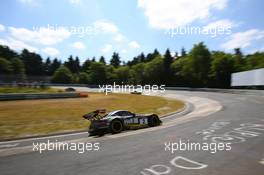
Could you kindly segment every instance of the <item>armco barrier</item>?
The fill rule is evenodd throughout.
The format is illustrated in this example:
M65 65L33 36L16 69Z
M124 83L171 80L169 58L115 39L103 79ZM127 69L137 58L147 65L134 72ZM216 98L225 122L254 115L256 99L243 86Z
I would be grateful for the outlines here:
M63 98L73 98L84 97L79 95L81 94L74 92L68 92L66 93L16 93L4 94L0 94L0 101L13 100L18 100L35 99L46 99Z
M257 90L241 89L225 89L209 88L197 88L181 87L167 87L164 89L169 90L178 90L193 91L210 92L216 92L223 93L240 94L253 95L264 96L264 90Z

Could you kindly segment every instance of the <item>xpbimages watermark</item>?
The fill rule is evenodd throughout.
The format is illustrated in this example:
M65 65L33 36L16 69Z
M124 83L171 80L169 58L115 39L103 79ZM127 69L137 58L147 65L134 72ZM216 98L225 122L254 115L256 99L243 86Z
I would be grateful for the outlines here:
M180 26L182 27L169 28L169 29L165 31L165 34L171 37L171 38L182 35L205 35L209 36L213 38L219 36L228 35L232 34L232 31L231 26L221 26L211 27L203 26L205 27L195 26Z
M233 148L231 148L231 143L227 143L221 142L218 143L214 142L210 143L204 142L201 143L197 142L191 142L190 140L184 141L180 139L178 142L165 142L164 145L165 151L168 151L172 153L172 154L176 152L177 151L207 151L213 154L219 151L229 151Z
M34 26L32 27L33 31L39 32L42 33L60 33L61 35L65 34L64 35L68 34L77 36L81 38L87 36L94 36L99 34L103 32L104 28L102 28L102 24L103 25L109 24L105 22L100 22L99 24L83 25L62 25L52 24L48 24L45 26Z
M87 151L99 151L100 149L100 143L98 142L94 143L84 142L58 142L57 140L54 142L47 140L47 142L33 142L32 146L33 146L32 150L37 152L42 153L45 151L76 151L76 152L81 154Z
M144 93L147 95L150 95L152 93L158 93L156 92L164 93L165 91L165 85L142 85L126 85L122 83L123 84L119 85L114 82L113 85L106 85L108 84L103 85L99 85L99 92L105 92L106 95L111 92L118 93L129 93L133 92Z

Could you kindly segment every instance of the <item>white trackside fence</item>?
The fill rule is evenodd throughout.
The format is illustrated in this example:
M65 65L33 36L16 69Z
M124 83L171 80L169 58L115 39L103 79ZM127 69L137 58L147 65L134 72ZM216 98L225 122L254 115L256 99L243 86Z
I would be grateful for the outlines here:
M231 81L231 85L232 87L249 86L264 86L264 68L260 68L262 69L258 69L247 71L235 73L232 74Z

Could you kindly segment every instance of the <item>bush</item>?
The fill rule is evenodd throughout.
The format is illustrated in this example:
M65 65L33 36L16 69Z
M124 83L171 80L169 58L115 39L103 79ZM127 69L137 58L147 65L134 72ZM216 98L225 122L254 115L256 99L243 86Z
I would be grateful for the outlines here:
M88 74L84 72L81 72L79 75L79 83L84 84L88 84L90 82L90 78Z
M54 83L72 83L73 79L72 73L71 72L68 68L64 66L60 66L55 72L53 76L51 81Z

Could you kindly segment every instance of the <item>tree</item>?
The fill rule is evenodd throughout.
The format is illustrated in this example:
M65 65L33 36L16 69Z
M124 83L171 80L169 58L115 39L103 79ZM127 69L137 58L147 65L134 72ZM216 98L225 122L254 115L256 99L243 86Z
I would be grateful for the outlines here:
M96 62L92 62L90 67L90 71L88 72L90 72L89 76L90 74L91 83L96 84L103 84L107 81L106 66L104 64Z
M50 72L51 62L50 57L48 57L45 62L44 65L44 69L45 75L52 75Z
M158 56L160 56L160 54L158 50L156 49L154 49L153 53L150 53L147 55L145 61L146 59L146 62L152 61L154 59Z
M87 84L90 83L90 78L88 74L84 72L81 72L79 75L79 83L83 84Z
M154 54L152 54L155 59L157 56L160 56L160 54L158 50L156 49L155 48L153 53Z
M77 56L74 60L72 55L70 55L70 57L69 56L68 61L67 61L63 64L73 73L79 73L80 69L80 62L78 57Z
M2 73L7 74L12 73L13 69L12 68L11 62L3 58L0 58L0 73Z
M132 65L138 64L144 62L148 61L147 60L147 59L144 54L143 51L141 54L135 57L134 57L132 61L128 61L127 65L130 66L134 66ZM152 53L151 56L149 54L148 56L152 57ZM151 59L153 58L149 58L149 60Z
M26 76L25 75L25 68L24 63L20 60L22 59L20 59L16 57L15 59L14 57L11 61L12 69L13 69L12 73L16 75L18 75L22 77Z
M247 55L245 59L246 63L246 70L258 69L259 68L264 68L264 52L257 52L251 55Z
M81 68L82 71L88 72L90 68L90 66L92 62L91 60L87 59L86 59L82 65Z
M61 63L56 57L52 62L50 66L48 75L53 75L57 69L61 66Z
M173 57L172 57L169 49L167 49L164 56L164 62L163 60L164 68L164 76L163 74L164 80L166 85L169 85L172 80L172 76L171 65L173 61Z
M148 53L146 57L145 61L148 62L152 61L154 58L154 57L152 53Z
M120 60L119 54L115 52L114 52L111 61L110 59L110 64L114 66L116 68L120 65L121 61Z
M105 59L102 55L99 60L100 63L106 64Z
M210 75L213 82L212 82L211 86L216 87L224 88L228 88L230 87L231 79L231 75L233 68L233 63L232 56L228 54L226 54L222 52L213 52L212 56L211 71L211 75Z
M23 62L25 66L26 74L29 75L43 75L44 71L44 68L41 56L38 54L31 52L30 53L27 49L23 49L22 54L21 52L20 57Z
M184 46L181 50L181 57L185 57L187 54L184 48Z
M178 51L177 53L176 51L174 57L176 58L180 57L178 55Z
M193 81L195 86L200 86L202 87L207 85L211 62L211 56L209 51L203 43L202 42L195 45L194 46L191 51L189 55L190 63L189 61L190 65L189 65L192 69L192 76L194 79Z
M129 67L127 66L122 66L115 69L115 71L116 77L115 75L116 79L116 81L114 82L121 83L128 83L130 76L129 71Z
M245 70L244 68L245 64L243 57L243 55L240 49L241 48L236 48L234 49L235 53L233 60L234 58L234 70L235 72L239 72Z
M71 72L67 67L62 65L62 66L59 67L55 72L52 78L52 82L55 83L72 83L73 77Z
M168 48L162 57L157 49L150 53L146 54L142 53L136 56L130 61L121 65L121 60L118 53L114 52L109 65L105 65L105 58L101 56L98 63L93 56L92 60L87 59L80 67L80 61L78 57L71 56L63 63L57 58L52 60L48 57L44 62L40 55L25 49L19 54L6 46L0 46L0 73L12 75L4 79L8 80L11 77L15 77L29 75L53 75L52 81L59 83L84 83L103 84L116 82L120 83L147 84L162 84L179 86L212 87L229 88L231 73L235 72L260 68L264 68L264 52L257 52L253 54L244 55L239 48L234 49L234 54L227 54L223 52L209 51L203 43L197 43L188 54L183 47L181 50L181 56L175 55L175 59Z
M173 83L171 83L175 86L191 86L192 84L191 82L193 81L192 74L192 67L190 65L190 58L186 57L182 57L181 59L177 59L171 64L171 68L173 76Z
M162 74L163 76L164 74L164 69L163 60L161 56L157 56L156 58L146 64L144 72L146 76L146 83L153 84L158 84L158 85L163 83L164 82Z
M109 84L113 84L116 80L116 78L117 80L115 71L116 67L115 69L112 65L107 65L106 67L105 65L106 77L106 83Z
M145 62L146 60L144 53L142 52L141 54L135 57L134 57L132 61L128 61L127 65L131 66L142 62Z
M79 73L81 68L80 63L79 57L77 56L76 56L74 61L75 65L75 71L72 73Z
M145 84L146 80L145 68L146 64L144 63L138 63L140 64L133 65L130 69L130 82L134 84Z
M139 63L140 61L138 57L134 57L132 61L128 61L127 64L128 66L132 66Z
M18 54L14 51L12 50L7 46L0 45L0 57L5 58L7 60L11 60L13 58L18 57Z
M139 56L140 63L141 62L145 62L146 59L144 53L142 52Z
M64 62L64 64L70 71L74 70L74 60L72 55L70 55L67 61Z

